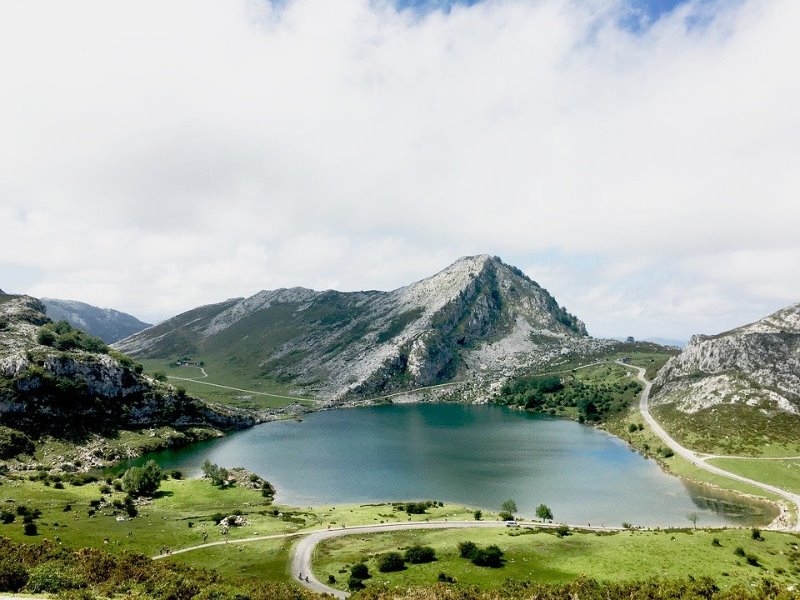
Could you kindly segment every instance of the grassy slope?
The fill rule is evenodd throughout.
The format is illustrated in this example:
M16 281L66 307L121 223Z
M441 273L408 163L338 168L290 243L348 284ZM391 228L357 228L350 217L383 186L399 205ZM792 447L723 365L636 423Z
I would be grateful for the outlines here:
M646 532L640 531L603 535L591 533L575 533L562 539L550 533L519 534L517 529L385 533L351 539L341 538L324 542L316 550L315 575L322 581L328 581L328 574L334 574L342 590L349 574L348 566L365 559L373 577L365 583L369 586L384 585L433 584L441 571L461 582L487 588L499 587L506 578L548 583L572 581L584 575L606 581L622 581L655 577L678 578L707 575L713 577L722 588L738 583L757 583L767 576L784 583L796 581L800 573L797 535L768 532L763 534L764 541L753 541L749 530ZM388 574L378 572L375 557L384 552L406 548L413 543L421 543L435 548L438 560L425 565L409 565L405 571ZM496 544L505 552L506 564L500 569L481 568L458 556L457 543L469 540L482 545ZM751 566L733 552L740 545L747 554L756 556L762 567ZM711 546L714 538L720 539L721 547Z
M765 482L796 493L800 493L800 460L756 460L722 458L718 459L710 459L708 462L726 470L754 479Z
M184 387L190 395L209 401L249 409L280 408L294 403L311 404L311 401L298 395L296 400L260 395L214 387L206 384L210 383L291 398L296 396L296 387L258 376L253 371L239 367L221 368L219 364L205 355L197 355L190 357L197 362L206 361L204 368L209 377L203 378L199 368L187 366L173 367L168 365L179 357L164 359L147 359L141 360L146 372L151 375L157 371L165 372L168 376L197 380L187 381L169 380L175 385Z

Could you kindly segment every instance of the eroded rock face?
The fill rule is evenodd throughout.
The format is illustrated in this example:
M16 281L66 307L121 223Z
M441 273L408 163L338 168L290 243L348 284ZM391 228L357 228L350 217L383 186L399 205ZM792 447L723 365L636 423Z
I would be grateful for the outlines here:
M137 372L132 363L108 355L79 351L60 351L37 343L38 327L50 321L42 312L45 306L36 299L20 296L4 298L0 305L0 313L6 325L0 332L0 423L37 435L44 433L67 437L98 430L106 431L121 428L136 428L169 425L176 427L205 426L227 429L247 427L255 423L255 417L242 411L213 406L180 392L172 386L155 381Z
M584 324L560 306L549 293L518 270L493 257L484 255L462 258L436 275L391 292L319 292L303 288L263 291L247 299L236 299L195 309L114 345L119 349L135 356L152 358L205 353L231 360L254 356L252 368L283 381L290 381L306 394L313 394L320 400L333 402L440 383L477 364L487 369L513 368L519 361L526 361L587 336ZM536 336L549 338L546 352L536 340Z
M800 413L800 302L775 313L755 323L714 336L693 336L684 351L668 361L655 380L653 387L653 405L672 404L680 411L692 413L721 404L743 404L761 409L766 412L777 411L794 414Z

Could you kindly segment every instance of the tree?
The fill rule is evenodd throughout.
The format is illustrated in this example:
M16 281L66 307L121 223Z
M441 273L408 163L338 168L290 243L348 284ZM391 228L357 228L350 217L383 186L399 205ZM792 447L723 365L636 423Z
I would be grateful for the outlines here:
M479 520L478 521L482 519L482 512L479 508L478 510L475 510L473 514L475 520Z
M502 511L513 514L517 512L517 505L513 499L509 499L502 503L501 507Z
M390 572L405 570L405 561L402 555L396 552L388 552L388 553L381 555L378 560L378 567L381 572Z
M544 504L540 504L536 510L536 516L544 521L545 520L553 520L553 514L551 510L548 506Z
M206 477L210 479L213 485L218 486L222 486L226 484L228 479L229 474L228 470L224 468L212 463L207 458L202 465L202 471Z
M698 513L694 512L687 514L687 518L693 525L696 530L697 527L697 522L699 518L699 517Z
M122 479L124 491L133 496L151 496L160 486L162 477L160 468L155 461L151 460L146 463L144 467L132 467L125 472Z

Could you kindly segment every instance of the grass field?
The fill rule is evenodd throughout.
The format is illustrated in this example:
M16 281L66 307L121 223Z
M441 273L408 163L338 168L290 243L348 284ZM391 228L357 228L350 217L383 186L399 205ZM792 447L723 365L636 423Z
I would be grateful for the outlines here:
M709 459L709 463L729 471L754 479L765 482L795 493L800 493L800 460L795 459L783 460L764 460L719 458L720 459Z
M475 529L438 531L385 533L324 541L317 548L314 565L316 578L326 582L331 574L337 581L336 588L345 589L350 566L364 560L372 577L365 582L367 586L403 586L413 584L429 585L436 582L439 573L444 573L462 583L487 588L497 588L508 578L547 583L569 582L585 575L603 581L622 581L655 577L676 578L710 576L722 587L760 582L766 576L783 583L797 582L800 571L799 539L797 535L771 532L762 533L763 541L754 541L749 530L628 531L612 534L578 533L560 539L552 531ZM379 573L376 558L384 552L404 550L415 542L435 548L437 560L426 564L408 565L405 570L395 573ZM469 560L459 557L457 544L464 541L472 541L480 546L496 544L504 551L506 561L504 566L496 569L475 566ZM745 556L735 554L736 547L741 547ZM757 565L747 564L749 556Z

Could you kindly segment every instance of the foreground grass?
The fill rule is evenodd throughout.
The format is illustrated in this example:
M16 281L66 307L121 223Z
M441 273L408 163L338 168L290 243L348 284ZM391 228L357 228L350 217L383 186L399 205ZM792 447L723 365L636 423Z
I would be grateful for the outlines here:
M561 539L552 532L527 530L463 530L400 532L347 537L327 541L318 546L314 565L316 578L326 582L331 574L337 581L336 588L345 589L351 565L364 560L373 576L365 583L370 587L386 587L434 584L441 572L463 583L485 589L499 588L508 578L541 583L565 583L587 576L601 581L618 582L652 578L680 579L688 576L713 578L720 587L757 584L767 577L785 585L796 582L800 573L799 537L792 534L766 532L762 541L753 540L750 530L733 530L629 531L612 534L575 533ZM437 560L429 564L411 565L398 573L380 573L375 559L381 554L390 551L401 551L415 543L429 545L436 550ZM472 541L479 545L497 544L504 552L506 561L503 567L496 569L475 566L468 560L459 557L457 544L465 541ZM734 553L741 546L744 557ZM756 565L748 564L748 556Z

